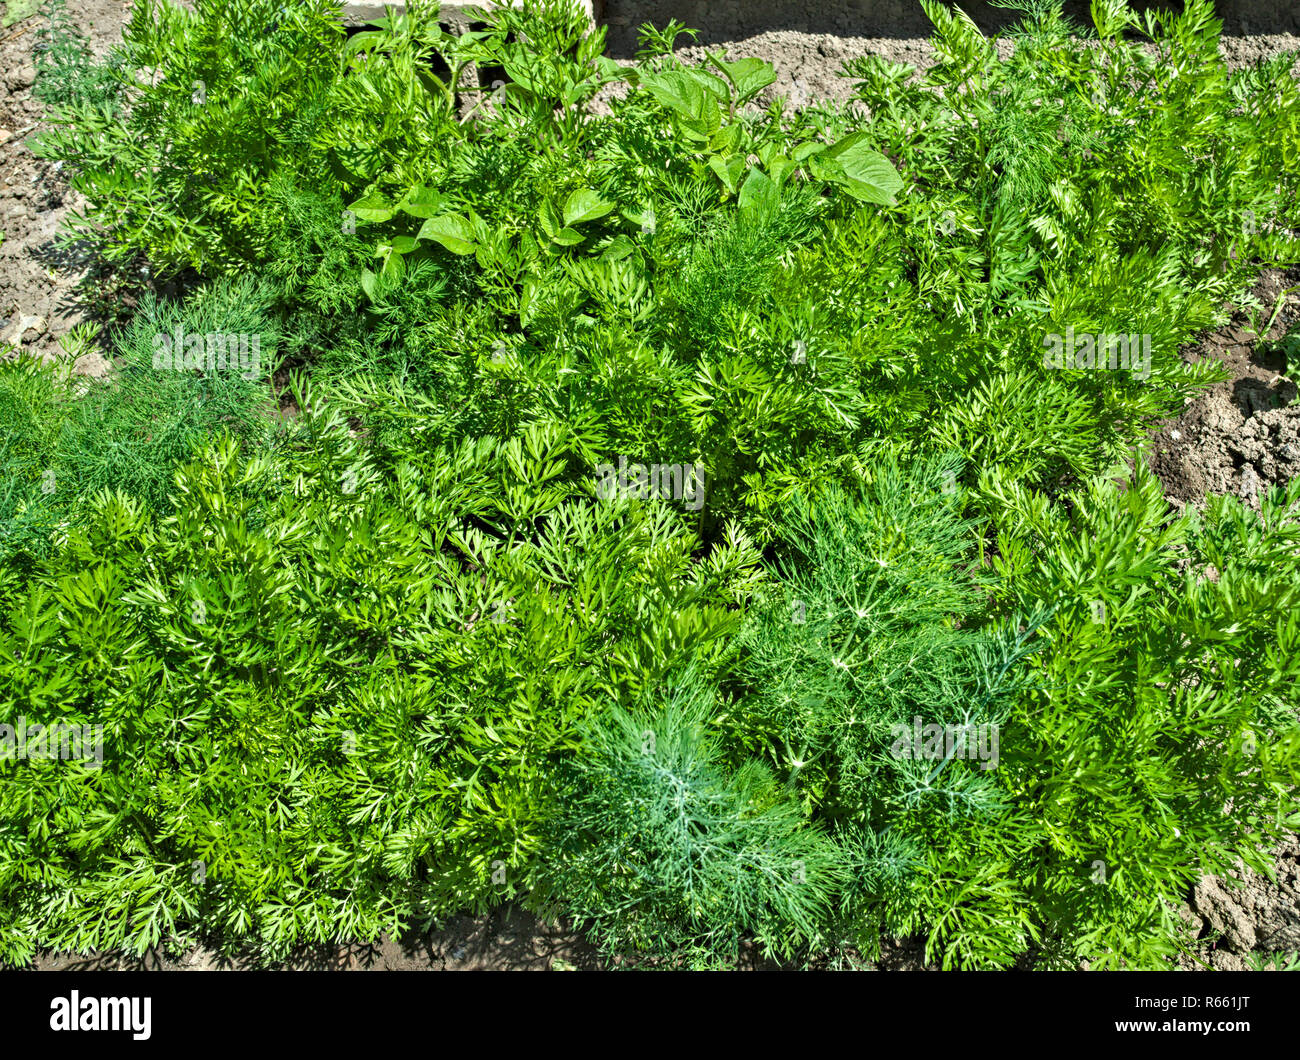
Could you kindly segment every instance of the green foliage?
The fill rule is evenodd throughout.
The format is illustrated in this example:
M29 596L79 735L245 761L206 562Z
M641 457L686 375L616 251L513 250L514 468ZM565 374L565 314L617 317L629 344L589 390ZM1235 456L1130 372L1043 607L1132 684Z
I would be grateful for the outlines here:
M838 851L809 825L764 765L749 761L731 773L723 769L714 737L709 733L712 695L707 685L689 674L643 696L641 709L627 711L615 704L584 728L584 741L564 778L563 809L551 825L553 837L545 852L542 895L550 896L565 913L591 925L593 934L610 954L656 958L691 967L735 966L741 940L752 936L768 953L785 957L818 935L838 873Z
M90 111L111 114L121 95L120 64L118 59L111 56L104 62L97 62L90 52L87 40L67 16L65 0L48 0L43 11L50 24L39 31L36 61L38 78L33 89L33 95L48 107L81 106Z
M63 389L55 372L31 358L0 358L0 467L0 553L7 558L13 548L29 544L38 547L52 531L55 522L46 505L39 504L38 497L52 492L58 481L47 476L51 455L57 448L59 429L64 413L61 400Z
M879 825L909 802L978 806L988 796L988 778L889 757L894 723L911 727L914 715L936 724L997 722L992 697L976 695L974 680L980 635L953 621L976 613L978 584L969 573L970 526L960 518L961 496L955 485L961 462L946 458L903 470L887 459L858 499L831 490L809 501L798 497L780 522L780 574L764 601L751 608L751 621L742 639L744 686L752 691L740 699L729 722L743 746L758 751L796 785L809 804L832 819Z
M264 295L251 280L218 283L182 304L162 302L147 295L111 350L119 369L113 377L74 384L69 368L80 349L66 352L62 364L42 365L24 357L0 362L0 406L7 411L0 434L0 555L18 548L43 548L50 532L67 522L83 498L102 490L123 490L160 512L168 510L173 473L203 442L225 430L256 443L269 440L273 408L266 380L276 363L277 330L266 315ZM174 342L177 336L186 337L195 360L192 367L163 362L161 341ZM216 359L213 338L230 338L231 358ZM194 337L203 348L201 358L193 344Z
M1096 966L1153 966L1170 948L1172 910L1199 874L1226 872L1238 857L1260 869L1268 862L1269 845L1297 821L1296 785L1300 746L1295 689L1296 656L1300 485L1268 494L1259 517L1231 497L1212 497L1205 513L1171 518L1153 475L1141 468L1126 490L1100 479L1070 494L1059 508L1020 486L1003 486L1001 498L1015 525L998 536L999 593L1018 606L1052 603L1037 687L1020 700L1005 729L999 780L1034 824L998 848L1012 852L1012 874L1062 949L1057 959L1088 959Z
M799 795L809 814L833 828L849 871L840 893L841 932L870 952L883 931L907 932L937 928L920 912L924 894L934 885L925 857L952 849L972 821L986 827L1016 818L1016 808L997 782L999 730L1031 683L1023 662L1035 649L1034 633L1041 621L980 624L982 580L971 570L972 526L961 517L960 460L947 457L904 468L886 458L856 498L834 491L793 504L781 522L780 576L754 606L742 636L738 694L725 720L735 746L764 757ZM982 933L980 943L993 947L997 930L1027 942L1016 923ZM985 864L967 863L974 874L986 871Z
M0 584L0 719L103 725L103 762L3 759L0 824L5 957L22 961L39 945L70 949L120 945L140 953L163 938L216 932L230 945L249 940L270 956L301 942L374 937L402 921L492 905L528 887L554 769L577 744L575 725L614 695L635 694L687 659L707 665L735 624L730 605L757 559L742 541L695 561L692 537L667 506L602 505L594 510L555 480L564 440L534 432L525 444L484 439L453 450L413 451L397 469L379 469L336 411L299 421L282 449L250 454L227 435L204 450L175 478L175 511L163 518L123 492L95 494L55 551L22 569L9 565Z
M919 932L946 967L1156 967L1182 944L1169 908L1198 873L1264 863L1269 842L1297 821L1297 487L1267 497L1258 516L1227 498L1175 518L1140 458L1150 427L1221 374L1179 354L1266 265L1297 262L1300 96L1288 56L1229 74L1209 0L1190 0L1179 15L1094 3L1094 31L1071 25L1051 0L1029 4L1007 60L956 8L926 0L940 62L923 76L874 58L850 62L854 104L763 105L776 71L747 57L684 64L671 49L685 27L643 28L636 62L614 64L573 0L529 0L456 35L421 1L348 36L328 0L200 0L190 8L152 0L135 6L120 48L97 65L56 6L38 88L54 128L39 144L87 201L67 237L89 239L109 262L198 281L182 303L145 298L109 345L116 369L105 382L73 381L70 361L0 360L0 718L104 724L104 762L0 761L0 956L19 962L37 946L133 948L206 934L274 956L301 942L350 940L519 897L581 919L610 954L659 965L726 966L749 940L782 961ZM704 505L602 494L599 467L624 459L699 469ZM1150 364L1054 364L1053 341L1074 334L1149 339ZM206 361L209 334L259 337L255 370Z
M72 217L71 232L97 237L110 261L123 261L143 252L162 274L190 267L211 275L235 271L261 251L256 222L267 182L283 170L310 187L324 163L311 148L315 128L325 120L326 89L342 72L344 33L329 0L283 5L271 0L201 0L192 10L156 0L135 4L108 68L118 80L114 107L77 95L61 94L50 119L56 127L40 139L39 153L68 165L72 187L90 200L86 209Z
M1149 11L1140 20L1122 4L1098 5L1096 34L1069 24L1056 3L1040 4L1012 34L1014 54L1004 62L970 20L939 3L927 3L941 62L913 81L912 68L869 56L846 64L875 120L870 131L918 193L900 201L897 214L908 225L907 275L889 300L911 350L924 349L927 396L916 395L915 368L903 358L886 358L877 398L893 421L961 450L974 470L995 467L1040 483L1101 472L1141 441L1151 419L1179 411L1186 396L1213 378L1208 366L1183 364L1178 350L1200 330L1223 321L1222 306L1254 280L1259 262L1296 262L1295 146L1300 101L1290 56L1229 74L1217 50L1219 27L1208 0L1197 0L1180 16ZM1043 372L1046 338L1069 328L1079 333L1150 335L1150 373L1072 368ZM879 265L837 243L811 261L808 272L847 285ZM877 305L851 306L842 330L869 324Z

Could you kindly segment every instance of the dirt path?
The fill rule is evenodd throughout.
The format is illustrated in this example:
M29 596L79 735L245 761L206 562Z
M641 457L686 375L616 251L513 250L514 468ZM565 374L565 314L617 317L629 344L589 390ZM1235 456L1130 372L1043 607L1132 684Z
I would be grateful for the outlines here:
M49 126L41 121L42 105L31 96L36 73L35 50L45 20L37 16L21 20L0 31L0 165L0 339L46 358L59 352L58 339L93 314L77 290L89 263L55 246L55 237L66 213L80 204L56 166L36 158L27 147L27 140ZM118 39L130 6L118 0L71 0L68 13L87 36L96 55L101 57ZM83 355L77 366L78 373L101 376L111 367L100 353Z

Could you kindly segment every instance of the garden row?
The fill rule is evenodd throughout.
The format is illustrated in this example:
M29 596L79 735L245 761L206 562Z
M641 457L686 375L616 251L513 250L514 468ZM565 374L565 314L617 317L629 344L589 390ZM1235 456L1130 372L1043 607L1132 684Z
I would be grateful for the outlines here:
M1089 39L1046 4L1023 20L1009 61L953 8L925 0L941 62L922 77L877 58L848 64L857 99L796 110L765 97L774 71L754 58L685 66L672 56L683 27L645 28L635 64L612 63L576 4L540 0L453 35L425 2L353 34L327 0L198 0L193 11L143 0L107 63L92 62L55 6L36 86L57 128L38 144L87 202L68 235L95 247L109 281L180 279L184 298L145 297L109 335L116 371L83 393L64 362L0 361L0 723L0 956L212 940L278 957L304 942L351 941L511 900L571 917L612 955L685 966L730 966L746 940L789 962L918 933L944 967L1155 967L1187 947L1172 910L1200 874L1267 865L1272 843L1300 822L1300 486L1269 492L1255 512L1228 496L1172 513L1143 457L1150 427L1223 374L1179 355L1266 266L1300 264L1300 91L1290 55L1229 75L1208 0L1175 17L1098 0Z

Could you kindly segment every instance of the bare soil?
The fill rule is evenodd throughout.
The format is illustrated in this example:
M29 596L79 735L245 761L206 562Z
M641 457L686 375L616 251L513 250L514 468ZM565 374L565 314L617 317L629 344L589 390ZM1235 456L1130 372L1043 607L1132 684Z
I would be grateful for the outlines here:
M429 932L410 931L395 939L386 934L375 944L303 947L285 960L269 966L279 970L354 971L494 970L498 971L593 970L603 967L596 949L564 924L548 924L516 906L506 905L480 917L458 915ZM244 970L268 966L241 952L223 953L214 945L193 945L176 955L159 946L142 958L115 952L81 955L41 953L33 963L34 969L68 971L133 970L198 971Z
M49 126L41 120L43 106L32 97L38 30L45 22L38 16L24 19L0 31L0 292L0 343L11 343L29 353L47 358L58 353L58 339L79 323L93 316L79 291L92 263L75 249L59 249L55 238L68 211L82 205L55 164L35 158L26 141ZM89 39L94 54L102 57L119 38L130 5L117 0L72 0L67 11ZM105 376L111 366L101 353L89 353L80 358L75 370L82 375Z
M1300 329L1288 343L1282 340L1300 321L1300 291L1287 291L1300 284L1300 270L1270 270L1261 276L1252 293L1264 308L1253 322L1245 312L1236 313L1232 322L1184 353L1184 360L1192 364L1208 358L1221 362L1232 375L1227 381L1213 385L1187 406L1178 418L1162 422L1153 439L1152 464L1174 506L1202 505L1207 494L1234 494L1258 511L1260 494L1272 485L1285 485L1300 469L1300 406L1294 405L1297 389L1293 375L1300 367ZM1275 322L1265 335L1256 334L1252 327L1263 329L1276 313Z

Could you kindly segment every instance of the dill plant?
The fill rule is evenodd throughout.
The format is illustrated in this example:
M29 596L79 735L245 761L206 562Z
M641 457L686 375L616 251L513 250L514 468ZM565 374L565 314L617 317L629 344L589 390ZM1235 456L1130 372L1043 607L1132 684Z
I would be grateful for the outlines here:
M589 929L608 953L632 959L695 967L734 967L742 938L754 938L768 955L787 957L819 936L839 874L837 850L805 817L766 765L753 761L726 770L711 725L713 692L693 675L674 676L643 696L636 710L614 704L583 728L583 746L562 775L560 805L543 858L541 894Z
M58 525L66 526L83 500L101 490L121 490L145 502L153 511L168 511L174 472L208 441L226 431L256 446L270 443L273 410L267 380L275 364L278 329L267 313L265 293L247 279L220 282L183 303L165 302L146 294L129 324L107 347L116 369L107 378L74 383L70 370L78 351L66 351L60 361L45 366L23 357L0 363L0 397L10 412L0 430L0 453L4 454L3 488L8 500L3 536L6 548L44 548ZM203 338L212 333L255 336L262 364L256 376L235 367L221 370L159 368L155 363L159 337L179 333Z

